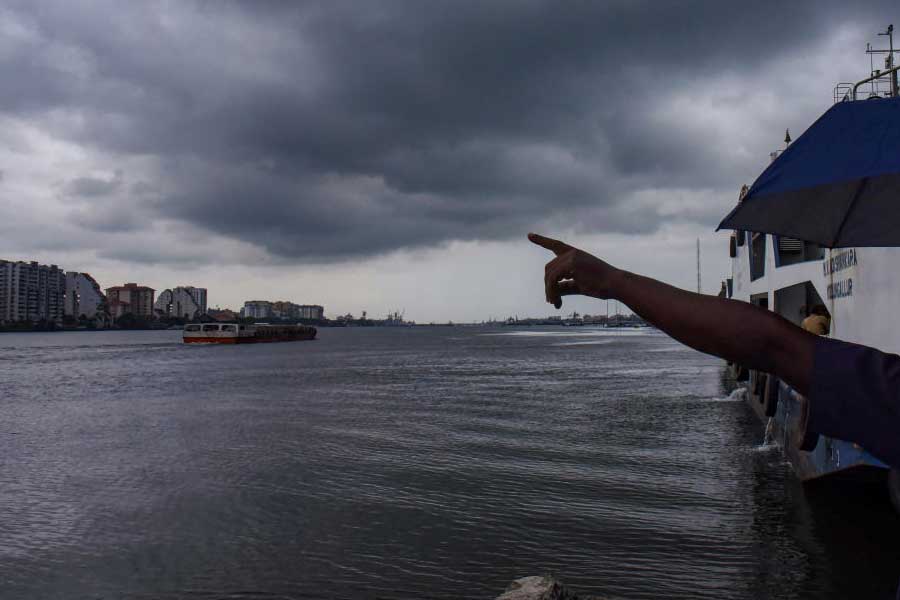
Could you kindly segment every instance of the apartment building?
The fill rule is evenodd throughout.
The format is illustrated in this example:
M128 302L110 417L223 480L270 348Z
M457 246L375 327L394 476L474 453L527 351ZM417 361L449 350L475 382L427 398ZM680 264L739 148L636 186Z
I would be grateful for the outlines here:
M127 283L122 286L118 286L107 288L106 292L110 313L115 319L129 313L139 317L153 318L155 290L146 286L141 286L135 283Z
M0 260L0 322L37 321L43 320L61 322L64 314L66 283L64 271L55 265L42 265L34 261L29 262Z
M207 290L203 288L197 288L190 286L180 286L171 289L167 289L160 293L154 305L154 309L158 313L166 316L182 318L191 320L203 314L207 314L206 304Z
M92 320L96 315L98 311L106 301L106 297L97 281L88 273L70 271L65 274L65 289L64 314L77 319L82 316Z
M241 316L246 318L261 319L269 318L273 316L272 309L272 303L268 301L253 300L251 301L246 301L240 312Z

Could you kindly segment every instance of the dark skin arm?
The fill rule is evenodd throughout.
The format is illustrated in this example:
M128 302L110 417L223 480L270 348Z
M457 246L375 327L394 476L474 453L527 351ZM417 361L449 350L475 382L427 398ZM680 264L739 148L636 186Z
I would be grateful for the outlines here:
M545 290L547 301L560 309L563 296L577 294L602 299L615 299L624 303L645 320L684 344L702 352L744 365L749 368L775 374L804 396L809 392L816 337L770 311L743 302L688 292L649 278L618 269L589 254L562 242L532 233L528 236L530 241L551 251L556 255L545 267Z

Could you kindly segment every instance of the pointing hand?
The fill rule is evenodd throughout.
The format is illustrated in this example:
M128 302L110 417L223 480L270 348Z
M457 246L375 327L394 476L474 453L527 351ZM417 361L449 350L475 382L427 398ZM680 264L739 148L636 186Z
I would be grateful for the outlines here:
M533 233L528 233L528 240L552 252L557 256L545 265L545 291L547 302L553 304L558 310L562 305L562 296L577 294L603 299L610 298L613 279L619 271L605 262L589 254L560 241Z

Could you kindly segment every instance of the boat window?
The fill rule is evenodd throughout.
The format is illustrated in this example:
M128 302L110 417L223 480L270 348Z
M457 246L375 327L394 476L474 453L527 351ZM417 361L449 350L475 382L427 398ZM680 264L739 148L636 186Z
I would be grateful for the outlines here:
M242 331L246 330L246 326L242 325L240 325L239 328L240 331Z
M814 243L781 236L775 238L775 255L776 267L780 267L805 262L823 260L825 252L824 248Z
M236 331L236 327L233 325L222 325L221 327L221 331L228 331L232 332Z
M751 304L763 308L768 309L768 292L765 292L757 294L751 295Z
M219 330L219 326L217 325L204 325L203 327L203 331L217 331Z
M774 310L783 317L797 325L801 323L811 309L818 305L824 305L822 299L812 284L808 281L779 289L774 292Z
M198 325L188 325L185 327L185 331L194 332L200 331L200 326Z
M765 254L766 248L766 235L761 233L753 233L750 242L750 275L751 281L758 279L765 275L765 270L766 258Z

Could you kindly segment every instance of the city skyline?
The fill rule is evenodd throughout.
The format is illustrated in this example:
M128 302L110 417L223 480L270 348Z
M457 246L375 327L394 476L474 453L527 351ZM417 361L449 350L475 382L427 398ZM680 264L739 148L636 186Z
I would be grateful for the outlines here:
M127 316L126 327L146 326L153 322L163 321L167 324L190 322L210 317L220 321L226 314L231 319L249 317L321 321L326 319L322 305L298 304L291 301L244 301L240 311L208 307L208 289L195 286L176 286L158 291L152 287L132 282L104 287L89 273L69 270L56 264L42 264L37 261L11 261L0 258L0 328L9 327L17 331L33 327L41 330L58 327L100 329L118 326L122 318Z
M382 316L389 321L416 323L406 319L406 310L395 310L382 315L362 309L357 313L335 313L331 316L326 315L322 305L298 304L289 300L244 300L238 310L228 306L208 307L208 289L194 286L175 286L161 290L133 282L104 287L89 273L68 270L55 264L48 265L33 261L10 261L0 258L0 323L12 324L21 320L37 321L48 320L61 324L64 318L93 320L98 317L103 328L114 325L116 319L128 313L139 317L194 320L205 315L221 320L221 313L232 313L234 318L325 320L367 319L380 321ZM469 321L457 321L464 324L591 319L603 319L615 316L633 316L626 306L616 301L606 301L606 312L557 314L541 315L490 315ZM29 305L20 313L8 302L22 293L23 299L30 294L44 295L53 287L46 276L38 273L56 273L59 281L52 309L43 300L39 310L37 298L25 301ZM27 270L28 287L9 285L20 267ZM432 319L432 323L447 323L453 319ZM10 294L18 286L18 294ZM34 277L34 286L29 280Z
M150 286L129 282L104 288L90 273L66 270L58 265L41 264L35 261L8 261L0 258L0 326L28 322L37 325L51 321L59 325L74 326L76 322L93 321L91 327L107 328L115 325L117 320L127 314L138 318L195 321L205 316L221 321L226 314L228 320L248 318L260 320L355 321L387 322L391 325L416 322L405 319L405 309L389 312L383 318L364 309L357 315L346 313L327 316L322 305L299 304L288 300L245 300L239 311L226 307L208 308L208 289L194 286L176 286L159 291ZM604 322L609 318L633 317L626 306L612 300L614 308L610 311L610 302L606 302L606 313L587 314L574 311L570 314L538 316L513 314L505 316L492 315L460 324L499 323L546 324L559 321L585 323ZM442 325L453 320L431 320Z
M91 274L103 283L139 281L160 291L184 280L208 288L212 305L238 309L250 297L291 298L326 305L331 314L405 312L412 321L479 321L489 316L555 314L543 299L541 276L547 257L524 238L529 230L565 239L616 264L694 290L696 243L700 238L704 292L715 294L728 271L727 236L714 233L715 224L735 204L741 185L753 182L789 128L796 139L831 103L834 83L861 79L870 67L861 50L898 15L894 3L805 2L737 5L709 2L645 9L641 5L461 2L431 12L394 2L275 5L253 3L91 4L13 2L0 12L5 58L0 68L16 90L0 96L0 258L59 264ZM568 298L559 314L602 312L602 302Z

